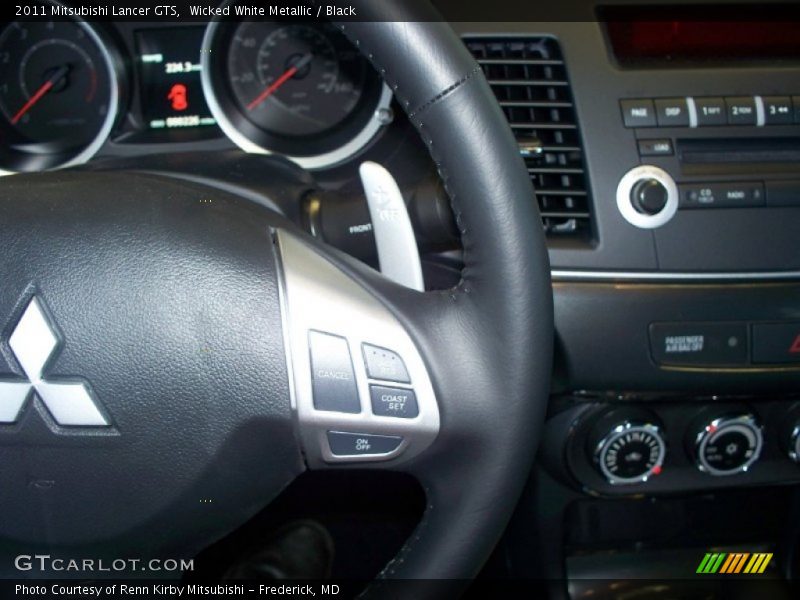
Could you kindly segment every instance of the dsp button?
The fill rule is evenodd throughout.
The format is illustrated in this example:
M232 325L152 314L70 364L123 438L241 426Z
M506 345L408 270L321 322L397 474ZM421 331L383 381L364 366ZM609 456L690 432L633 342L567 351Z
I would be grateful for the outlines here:
M687 102L685 98L674 98L670 99L657 99L655 102L655 107L658 125L660 127L688 127L690 124L690 119L688 111Z
M318 410L348 413L359 413L361 410L358 392L347 340L341 337L311 330L308 335L310 351L312 379L312 387L314 407Z
M415 418L419 413L418 406L415 394L411 389L401 388L374 385L370 386L371 401L373 414L380 416L386 416L402 418Z
M395 451L400 445L403 437L334 431L327 431L327 437L331 452L334 456L357 456L380 455L388 454Z
M752 325L753 348L752 353L753 362L760 364L800 363L800 322L788 322L786 323L757 323Z

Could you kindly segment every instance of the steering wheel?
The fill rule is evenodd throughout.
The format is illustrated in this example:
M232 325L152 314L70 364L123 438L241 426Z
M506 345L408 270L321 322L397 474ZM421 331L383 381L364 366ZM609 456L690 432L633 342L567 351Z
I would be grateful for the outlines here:
M306 468L367 468L406 470L420 481L427 495L426 515L381 578L466 579L477 573L506 525L532 464L549 388L553 326L547 254L532 185L512 134L481 71L454 32L425 3L364 1L356 3L361 22L342 23L343 30L381 73L427 145L449 194L461 234L465 264L459 285L446 291L419 292L396 285L360 263L312 239L275 211L214 187L133 171L65 171L5 178L0 187L0 309L5 366L0 384L0 535L7 572L15 554L36 552L65 557L191 556L248 520ZM372 388L380 384L415 393L409 414L385 417L371 402ZM276 167L264 157L264 179Z

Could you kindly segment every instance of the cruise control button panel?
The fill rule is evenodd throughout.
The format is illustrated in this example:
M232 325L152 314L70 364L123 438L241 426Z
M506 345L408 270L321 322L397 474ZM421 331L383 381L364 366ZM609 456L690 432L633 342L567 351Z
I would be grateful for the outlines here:
M308 336L311 360L313 395L314 406L317 410L350 413L359 413L361 409L356 381L347 340L345 338L316 331L310 331Z
M330 261L301 236L279 229L274 234L278 249L284 334L292 396L292 410L305 461L310 468L324 468L336 465L388 461L395 465L411 460L429 448L439 433L440 413L432 381L417 345L397 316L378 299Z
M372 410L375 415L403 418L413 418L419 415L419 411L415 394L412 389L372 385L370 388Z
M327 437L331 452L335 456L343 457L373 455L387 455L398 449L402 441L402 437L359 433L328 431Z

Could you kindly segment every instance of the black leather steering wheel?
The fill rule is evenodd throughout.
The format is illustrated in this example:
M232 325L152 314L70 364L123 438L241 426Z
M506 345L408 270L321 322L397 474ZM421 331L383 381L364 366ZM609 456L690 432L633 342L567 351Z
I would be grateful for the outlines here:
M450 196L463 243L465 267L457 288L424 294L397 286L363 265L312 240L272 210L212 187L133 171L71 172L11 176L0 183L0 314L3 320L2 351L7 363L0 382L0 536L5 554L45 552L55 556L192 556L264 507L317 456L312 467L348 468L327 463L305 428L320 426L298 418L297 405L312 377L307 364L294 360L309 332L292 330L316 312L322 314L331 298L355 314L366 305L400 337L371 340L350 319L333 319L327 333L348 339L354 361L360 360L359 340L398 351L414 373L423 368L435 395L436 431L414 439L413 422L398 429L412 441L398 457L363 465L411 472L421 481L429 500L424 519L398 556L382 572L384 578L469 578L477 572L504 528L529 472L544 415L551 367L552 303L544 238L531 183L508 126L480 70L453 31L426 4L358 1L362 22L342 24L343 30L380 71L429 148ZM391 431L391 422L377 419L382 432ZM296 286L310 280L312 293ZM292 303L305 292L302 307Z

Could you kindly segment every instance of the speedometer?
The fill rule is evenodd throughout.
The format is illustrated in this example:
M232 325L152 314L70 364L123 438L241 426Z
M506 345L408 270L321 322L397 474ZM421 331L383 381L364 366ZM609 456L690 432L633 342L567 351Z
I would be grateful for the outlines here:
M203 86L212 112L225 133L242 148L250 152L279 152L309 168L319 168L340 162L361 149L376 133L385 119L391 95L376 72L342 33L330 24L254 20L236 23L216 22L209 26L204 44Z

